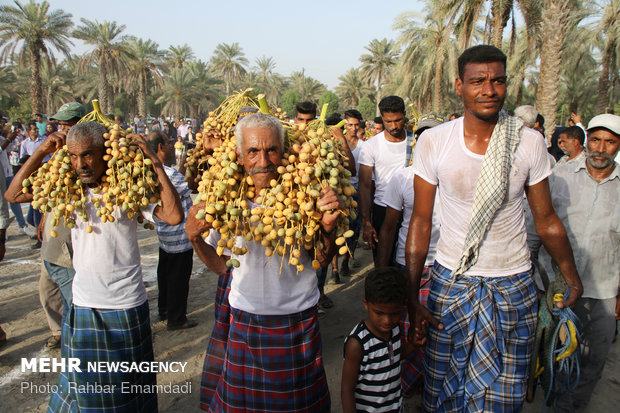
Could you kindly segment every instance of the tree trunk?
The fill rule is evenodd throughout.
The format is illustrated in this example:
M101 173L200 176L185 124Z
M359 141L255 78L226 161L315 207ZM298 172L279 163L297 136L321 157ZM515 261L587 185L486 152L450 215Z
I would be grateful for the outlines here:
M551 138L556 126L556 113L562 58L562 47L565 36L567 22L570 10L566 0L547 0L543 6L540 26L542 43L540 55L540 64L539 87L537 93L536 109L545 119L545 132L548 142L551 142Z
M32 112L33 116L36 113L41 113L43 108L42 107L42 83L40 74L41 64L41 60L40 49L35 45L30 51L31 79Z
M515 80L515 84L516 84L518 89L517 90L515 101L515 107L521 106L522 105L523 95L523 90L524 86L523 83L525 76L525 70L526 64L524 63L519 70L517 77Z
M382 78L381 73L379 73L377 79L377 84L376 103L376 111L375 116L380 116L379 104L382 98L381 94Z
M442 48L437 55L435 63L434 86L432 102L432 107L434 112L438 113L442 112L441 88L442 72L443 62L444 58Z
M146 119L147 111L146 98L147 100L146 91L145 78L144 76L141 80L140 78L138 94L137 100L138 98L138 113Z
M115 97L114 89L113 85L110 83L108 83L107 90L107 105L106 114L113 114L115 105L114 102L114 95Z
M608 98L610 66L611 62L611 57L615 46L614 42L608 40L605 50L603 58L601 74L600 73L598 88L598 94L596 110L596 114L602 114L606 112L609 100Z
M492 45L498 48L501 48L502 40L503 36L502 13L502 7L501 0L493 0L491 9L492 23Z
M99 69L98 95L99 104L103 111L107 111L108 97L107 72L106 67L100 58L98 67Z

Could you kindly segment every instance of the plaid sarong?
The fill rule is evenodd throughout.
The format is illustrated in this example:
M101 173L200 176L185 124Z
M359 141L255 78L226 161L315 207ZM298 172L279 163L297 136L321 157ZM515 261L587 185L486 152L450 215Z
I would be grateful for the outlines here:
M63 341L63 357L79 358L82 372L65 372L60 374L57 393L52 394L48 408L48 413L72 412L89 413L128 412L157 412L157 394L138 391L123 391L123 382L149 389L156 384L156 374L136 372L92 372L87 369L87 362L147 362L154 361L148 302L135 308L118 310L89 308L71 305L62 329ZM95 385L106 386L109 390L114 384L113 393L106 393Z
M401 363L401 381L403 394L406 395L421 388L423 384L423 357L424 353L422 348L417 348ZM426 306L430 289L430 278L432 270L432 266L426 266L423 271L420 283L419 296L419 303ZM407 342L408 336L407 336L410 325L407 309L405 315L400 323L400 327L403 334L403 341Z
M431 279L431 290L427 306L432 315L444 324L444 330L438 330L430 325L424 360L424 410L430 412L456 411L461 412L503 412L520 411L525 397L528 368L536 326L537 306L536 290L531 271L506 277L480 277L464 276L455 281L451 276L451 271L435 262Z
M233 308L231 310L231 321L224 368L210 410L212 412L330 412L330 397L323 365L317 307L313 307L302 312L288 315L260 315L252 314Z
M413 156L415 144L415 136L412 131L406 130L406 156L404 168L412 165L413 161Z
M230 285L232 278L232 270L230 269L226 272L219 275L214 305L215 323L209 341L205 357L202 374L200 393L200 408L205 411L208 410L220 378L223 367L230 324L230 309L228 298L230 291Z

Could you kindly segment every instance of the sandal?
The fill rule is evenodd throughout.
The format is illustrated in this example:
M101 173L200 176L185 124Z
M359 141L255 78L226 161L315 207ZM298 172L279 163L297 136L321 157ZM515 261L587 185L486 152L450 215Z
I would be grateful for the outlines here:
M195 321L190 319L187 319L185 323L178 325L172 325L168 324L167 326L167 330L169 331L173 331L185 329L189 329L197 326L199 324Z
M322 294L319 299L318 303L320 308L326 309L331 308L335 305L334 304L332 300L327 296L324 294Z
M60 347L61 339L61 337L59 336L51 336L47 341L45 345L45 348L48 349L54 349Z

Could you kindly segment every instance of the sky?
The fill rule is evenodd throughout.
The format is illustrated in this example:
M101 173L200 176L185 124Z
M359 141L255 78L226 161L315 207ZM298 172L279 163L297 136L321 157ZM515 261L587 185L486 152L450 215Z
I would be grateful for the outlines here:
M97 3L75 0L48 0L51 10L61 9L73 15L74 24L79 25L81 18L100 21L114 21L127 27L123 34L154 40L162 50L170 46L188 44L193 50L196 58L206 61L210 59L217 44L238 42L251 66L255 66L255 59L262 56L273 57L276 63L275 72L288 76L295 71L305 70L305 74L323 82L331 89L339 84L338 78L351 68L360 66L359 57L366 52L364 48L373 39L396 39L399 34L391 29L396 15L406 11L423 11L424 3L419 0L363 0L353 1L331 0L314 0L297 2L277 0L249 1L243 0L231 1L221 0L217 1L107 0ZM74 53L82 54L90 49L75 39ZM8 4L9 0L0 0L0 4Z

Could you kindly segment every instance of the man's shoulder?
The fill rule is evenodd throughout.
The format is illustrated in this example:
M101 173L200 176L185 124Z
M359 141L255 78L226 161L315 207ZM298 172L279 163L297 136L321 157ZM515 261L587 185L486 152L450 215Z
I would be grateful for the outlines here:
M404 168L398 169L394 174L392 178L392 180L394 180L398 182L402 182L406 181L411 178L411 180L414 174L414 170L413 165L411 165Z

